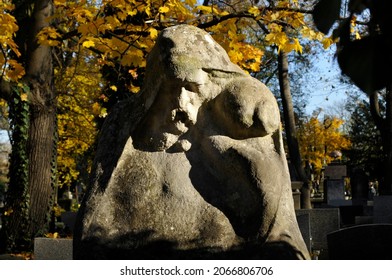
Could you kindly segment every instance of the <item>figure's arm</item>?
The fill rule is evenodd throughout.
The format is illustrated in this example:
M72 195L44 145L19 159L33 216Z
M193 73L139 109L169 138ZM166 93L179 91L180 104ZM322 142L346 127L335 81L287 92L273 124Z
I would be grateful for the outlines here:
M225 91L220 94L212 103L215 119L218 126L223 128L225 134L230 137L236 139L242 139L254 137L262 137L273 133L280 127L280 116L278 106L275 98L265 85L258 81L249 77L236 79L228 85Z

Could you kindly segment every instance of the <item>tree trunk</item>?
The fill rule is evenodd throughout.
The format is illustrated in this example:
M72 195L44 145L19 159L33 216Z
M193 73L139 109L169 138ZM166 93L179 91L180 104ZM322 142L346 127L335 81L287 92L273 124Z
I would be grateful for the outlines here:
M307 209L311 209L310 192L310 183L305 173L304 166L303 166L298 142L295 122L295 118L290 87L288 67L288 57L287 53L280 51L278 58L278 70L280 90L282 100L284 121L286 138L287 142L290 161L294 168L297 174L296 175L303 182L303 186L301 190L301 208Z
M47 232L52 205L53 185L52 174L53 170L52 166L55 154L54 143L56 112L56 98L53 83L53 74L52 51L50 47L38 45L35 38L39 31L50 24L47 18L53 14L53 2L49 0L37 0L33 3L24 2L25 6L16 13L20 29L16 38L20 48L25 47L22 51L22 62L25 66L26 74L20 83L23 83L28 95L28 118L29 122L25 125L27 130L25 138L25 142L14 143L13 150L14 157L17 157L15 149L20 148L26 151L25 162L16 160L14 165L9 168L11 176L18 174L15 170L27 172L27 181L25 187L18 185L18 178L10 178L10 184L6 204L9 210L2 238L7 242L4 248L8 251L14 251L28 250L32 248L34 236L42 235ZM32 14L28 14L30 7L34 7ZM23 196L19 196L14 192L21 192ZM20 117L16 114L15 118ZM19 146L23 143L24 147Z
M392 168L392 91L391 93L392 86L386 88L386 108L385 117L382 117L379 106L378 94L377 90L369 95L370 109L371 114L374 121L380 133L382 139L382 143L385 157L382 166L384 166L383 175L379 183L379 193L382 195L392 195L392 176L391 172Z
M391 175L392 169L392 85L389 85L386 89L386 141L384 141L385 145L386 161L384 175L385 173L385 178L384 182L380 186L380 194L385 195L392 195L392 173Z

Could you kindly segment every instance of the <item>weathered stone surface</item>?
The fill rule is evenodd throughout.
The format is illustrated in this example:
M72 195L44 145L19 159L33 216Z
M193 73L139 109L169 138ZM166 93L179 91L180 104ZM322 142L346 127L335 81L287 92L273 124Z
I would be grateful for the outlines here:
M160 35L156 44L149 57L144 85L139 95L121 103L110 113L102 129L92 174L92 181L79 213L74 238L74 259L144 259L269 258L288 259L309 257L305 244L299 231L294 211L291 187L281 136L278 106L271 92L260 82L246 74L230 61L225 51L206 32L191 26L181 25L165 29Z
M57 238L59 239L53 238L34 238L34 260L72 260L72 245L73 241L71 239Z

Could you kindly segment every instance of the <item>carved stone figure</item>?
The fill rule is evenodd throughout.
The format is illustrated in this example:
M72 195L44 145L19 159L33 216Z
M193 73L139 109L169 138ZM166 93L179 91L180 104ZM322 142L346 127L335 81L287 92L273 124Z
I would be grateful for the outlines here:
M297 224L293 204L289 174L282 143L279 112L276 100L264 84L251 77L231 62L223 48L216 43L208 33L193 26L179 25L162 31L148 59L144 86L138 95L119 104L109 115L102 129L93 168L91 183L80 210L74 237L74 258L79 259L268 259L307 259L309 256Z

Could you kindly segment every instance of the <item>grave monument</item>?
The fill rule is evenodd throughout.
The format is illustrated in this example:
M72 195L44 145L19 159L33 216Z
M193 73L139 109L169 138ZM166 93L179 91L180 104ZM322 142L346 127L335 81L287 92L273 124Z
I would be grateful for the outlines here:
M91 182L79 212L75 227L73 251L74 259L308 259L309 255L298 227L294 210L290 179L282 141L279 112L275 98L265 85L251 77L231 62L223 48L216 43L208 33L193 26L179 25L163 30L148 58L144 85L139 94L118 104L108 116L100 135L91 177Z

